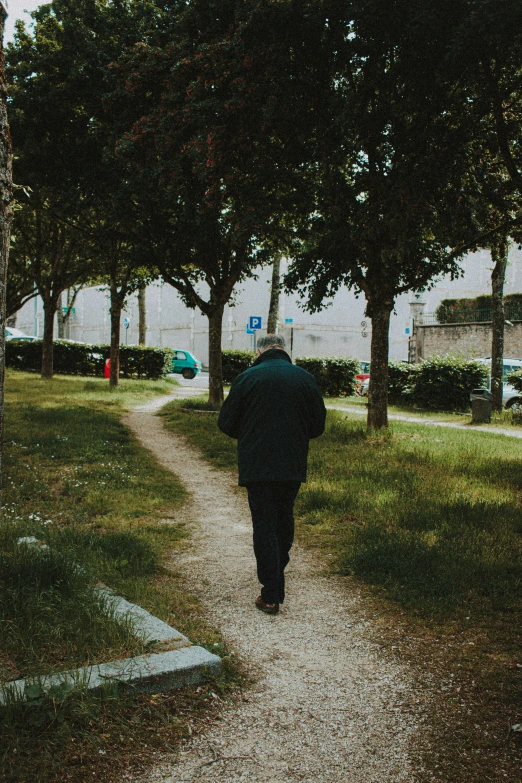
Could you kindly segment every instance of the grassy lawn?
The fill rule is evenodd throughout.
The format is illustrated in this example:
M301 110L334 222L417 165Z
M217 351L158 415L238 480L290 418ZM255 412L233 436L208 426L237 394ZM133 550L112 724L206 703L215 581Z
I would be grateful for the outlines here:
M30 374L9 371L6 381L6 415L4 457L4 524L0 528L0 678L4 681L144 652L144 645L129 626L108 615L95 585L98 579L176 627L195 642L227 656L220 634L203 621L197 599L185 590L180 576L172 568L172 552L188 543L180 516L187 494L173 475L156 464L119 420L125 409L172 390L172 381L125 381L114 391L105 380L65 377L44 381ZM171 752L199 715L209 713L208 689L224 688L234 675L230 666L222 682L210 683L195 694L180 692L156 697L124 696L110 690L100 696L62 691L44 699L36 688L32 705L12 705L0 710L0 779L17 781L86 780L95 775L102 780L118 779L123 767L135 766L156 753ZM33 536L50 548L43 552L17 544L19 538Z
M407 415L415 418L438 421L451 422L471 425L471 411L460 413L449 411L439 411L422 409L406 405L389 405L388 410L389 414ZM492 412L491 424L483 426L513 428L522 428L522 420L520 415L514 416L512 410L504 410L500 412ZM352 397L333 397L325 398L325 403L336 407L359 408L361 416L366 411L367 399L356 396Z
M329 569L362 589L374 614L374 639L386 654L402 655L415 661L431 680L434 692L442 695L433 718L435 751L430 756L436 779L454 783L522 778L522 747L519 735L509 734L509 726L522 721L522 441L503 436L467 430L444 429L394 421L386 434L367 434L362 417L330 410L326 434L310 444L309 480L301 489L296 508L299 540L323 553ZM235 442L218 433L215 417L180 412L176 402L164 409L169 425L189 437L216 466L230 470L236 466Z

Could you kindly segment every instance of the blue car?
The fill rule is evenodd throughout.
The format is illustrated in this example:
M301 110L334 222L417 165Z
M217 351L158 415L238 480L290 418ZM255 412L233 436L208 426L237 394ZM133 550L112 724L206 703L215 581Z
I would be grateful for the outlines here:
M194 357L189 351L185 350L175 349L172 361L172 373L182 374L185 379L193 379L202 369L202 363Z

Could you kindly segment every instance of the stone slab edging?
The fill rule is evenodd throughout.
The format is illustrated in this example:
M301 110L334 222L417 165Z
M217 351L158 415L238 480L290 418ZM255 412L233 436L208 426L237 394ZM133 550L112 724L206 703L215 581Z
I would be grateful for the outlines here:
M104 586L98 588L104 595L115 617L123 619L131 618L135 633L141 637L145 643L164 646L168 645L170 649L192 646L188 638L174 628L139 606L128 601Z
M0 705L15 702L24 702L30 700L30 687L36 685L45 692L49 692L52 688L67 684L95 691L112 682L121 684L125 690L150 693L158 693L201 682L209 675L216 676L220 674L222 665L221 658L202 647L191 644L188 638L141 607L129 602L105 588L101 588L107 596L115 616L132 617L135 631L145 642L159 645L159 651L130 658L82 667L49 675L6 682L0 686Z

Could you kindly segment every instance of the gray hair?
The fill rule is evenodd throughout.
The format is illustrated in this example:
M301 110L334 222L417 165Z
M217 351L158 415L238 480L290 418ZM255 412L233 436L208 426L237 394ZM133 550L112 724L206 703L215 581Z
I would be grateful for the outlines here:
M265 336L263 336L258 339L256 344L258 349L262 351L269 347L274 347L285 348L285 342L284 338L280 335L274 334L268 334Z

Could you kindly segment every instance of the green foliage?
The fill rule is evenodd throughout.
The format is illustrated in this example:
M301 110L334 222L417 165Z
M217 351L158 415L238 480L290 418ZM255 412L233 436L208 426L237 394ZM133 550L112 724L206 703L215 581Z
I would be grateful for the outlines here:
M355 392L355 376L360 370L360 365L358 359L348 358L310 358L298 357L294 360L296 365L304 369L314 376L323 395L336 397L343 396L352 396Z
M411 401L420 407L442 410L451 410L464 411L470 408L470 393L472 389L485 387L488 373L487 367L473 360L465 360L455 356L435 356L420 364L415 372L414 383L410 397Z
M0 630L2 654L17 663L21 670L28 666L33 673L49 671L49 658L57 658L59 668L65 668L72 663L85 663L94 658L100 659L110 651L115 655L125 655L135 650L143 651L144 647L133 634L131 622L114 620L106 597L95 588L96 574L93 568L80 563L79 552L66 541L58 541L59 546L55 546L55 537L42 531L39 538L48 541L48 548L42 548L37 544L30 545L16 543L23 532L22 525L17 524L0 527ZM47 660L42 666L42 658Z
M505 379L507 383L514 387L515 391L522 392L522 370L518 371L510 374Z
M448 299L442 300L436 311L436 316L439 323L460 323L491 320L492 314L492 295L482 295L472 298ZM511 320L522 320L522 293L504 295L504 307L505 317Z
M195 413L182 412L180 408L185 408L185 401L173 401L165 406L160 414L165 417L165 424L174 431L185 436L202 451L205 457L213 462L216 467L229 470L237 467L237 444L235 440L224 435L217 427L217 417L202 415ZM195 403L200 403L204 407L205 398L197 398Z
M520 600L522 560L518 539L520 534L519 497L520 478L516 467L522 448L512 443L518 455L507 450L501 440L463 432L439 431L435 442L430 427L394 423L394 434L387 440L368 435L359 422L349 420L334 412L329 412L326 435L313 444L308 483L304 486L297 502L302 521L313 526L313 535L321 537L332 552L339 552L337 564L341 572L355 574L366 581L383 585L394 599L429 616L432 611L452 613L463 609L466 614L505 610L507 622Z
M402 403L410 400L410 397L420 365L416 365L401 361L390 361L388 365L388 399L390 403Z
M222 350L222 362L223 382L230 385L236 376L248 369L254 362L256 357L254 353L250 351L232 350Z
M520 500L522 444L514 440L508 451L502 438L472 432L436 429L427 425L396 423L385 436L368 433L358 417L354 420L337 411L328 411L326 433L310 444L309 476L296 501L302 535L315 536L335 558L331 561L344 573L354 573L366 581L384 585L391 596L403 605L430 616L433 610L442 612L504 610L508 621L512 610L519 612L522 589L522 568ZM214 419L176 412L180 402L172 402L166 414L168 425L187 436L215 466L231 470L237 465L235 443L218 431Z
M109 345L93 345L55 341L53 346L54 362L54 371L58 374L104 376L105 360L109 357ZM155 379L163 377L171 371L172 350L168 348L158 348L138 346L120 346L120 374L122 378ZM6 366L13 369L38 372L41 368L42 354L42 341L14 341L6 342Z
M13 675L31 676L100 660L109 660L144 650L128 625L112 621L110 607L95 586L97 579L171 621L169 604L175 605L173 580L165 580L162 565L164 553L176 546L185 535L182 524L174 517L169 525L155 524L168 507L171 517L184 502L184 491L177 481L151 461L149 453L141 449L120 421L122 408L147 399L171 385L161 381L122 381L118 389L111 389L105 380L62 377L44 381L34 376L8 371L6 389L7 416L4 451L4 524L0 529L0 679L5 661L13 663ZM49 549L16 545L19 537L34 536ZM161 577L165 589L153 585ZM177 624L185 622L182 610Z

